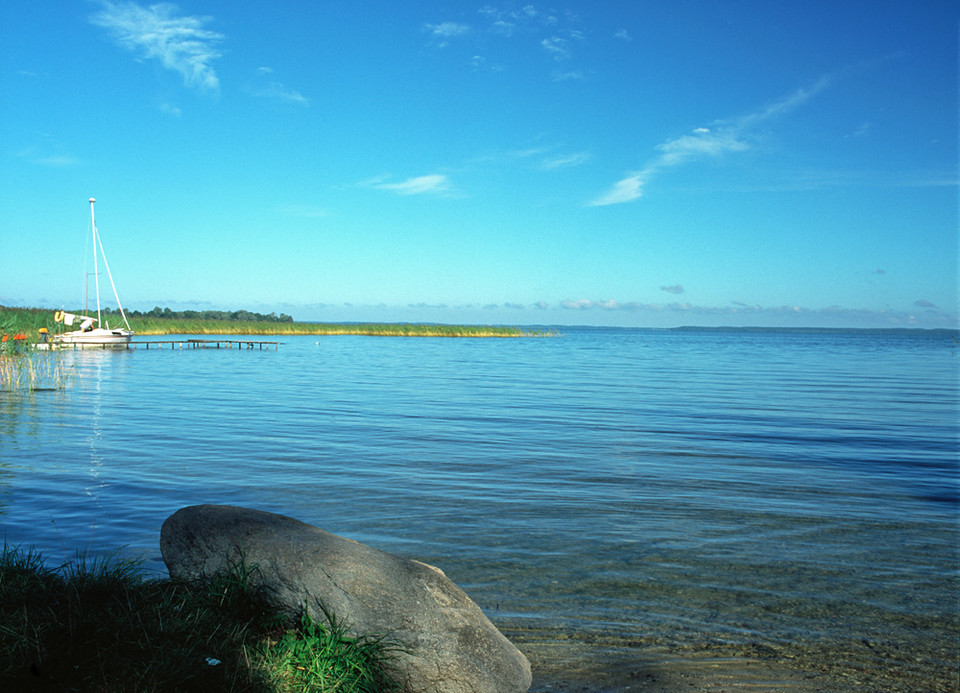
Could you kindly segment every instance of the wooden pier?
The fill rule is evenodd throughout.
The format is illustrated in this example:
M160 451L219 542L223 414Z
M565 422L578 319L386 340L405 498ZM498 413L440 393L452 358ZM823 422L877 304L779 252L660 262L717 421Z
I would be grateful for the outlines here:
M187 339L185 340L132 340L125 346L129 349L136 349L142 347L146 349L153 347L160 349L168 345L172 349L181 348L214 348L218 349L222 348L229 349L235 348L240 349L246 348L251 349L257 348L261 350L272 347L278 351L278 341L271 341L224 339Z
M140 340L125 342L115 340L100 342L92 341L68 343L43 343L35 345L37 349L46 350L80 350L101 349L106 350L150 348L162 349L168 347L172 349L197 348L252 349L256 348L260 350L272 348L278 350L279 342L244 339L192 339L162 340Z

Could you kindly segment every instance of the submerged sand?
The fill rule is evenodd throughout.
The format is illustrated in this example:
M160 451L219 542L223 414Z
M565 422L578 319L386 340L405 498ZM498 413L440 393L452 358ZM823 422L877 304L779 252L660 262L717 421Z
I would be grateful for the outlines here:
M928 691L932 693L956 693L960 690L956 658L950 656L951 643L942 643L947 661L911 661L892 652L873 652L872 657L856 657L844 648L801 651L789 649L738 654L729 647L690 648L687 652L664 646L638 647L629 658L622 652L594 655L572 643L541 642L516 643L532 662L534 676L531 693L613 693L623 691L641 691L647 693L675 693L679 691L762 691L766 693L840 693L874 691L909 693Z

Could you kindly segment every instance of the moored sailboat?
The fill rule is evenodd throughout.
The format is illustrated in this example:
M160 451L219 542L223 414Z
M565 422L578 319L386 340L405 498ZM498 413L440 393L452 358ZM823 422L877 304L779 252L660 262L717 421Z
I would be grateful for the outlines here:
M129 343L134 332L130 327L118 296L95 222L94 211L95 198L90 198L91 222L93 245L94 273L97 305L97 317L67 313L61 310L56 312L55 321L69 327L78 323L80 328L55 335L53 338L54 344L71 345L77 348L99 348L124 347ZM102 319L99 288L98 251L103 261L125 328L112 328Z

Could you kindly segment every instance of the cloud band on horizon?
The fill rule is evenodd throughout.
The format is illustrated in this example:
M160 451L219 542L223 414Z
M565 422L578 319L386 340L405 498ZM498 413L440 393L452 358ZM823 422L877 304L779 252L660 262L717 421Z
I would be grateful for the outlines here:
M623 302L612 299L579 299L559 301L559 308L574 311L620 311L634 313L677 313L695 316L778 316L809 317L813 316L839 318L854 322L884 322L892 326L910 326L918 320L913 312L902 310L875 310L859 308L847 308L835 305L822 308L812 308L796 305L765 306L732 301L729 305L713 306L698 305L687 302L655 303ZM941 310L929 300L921 299L914 302L914 306L922 309L929 316L936 315L944 328L948 328L955 324L956 316Z

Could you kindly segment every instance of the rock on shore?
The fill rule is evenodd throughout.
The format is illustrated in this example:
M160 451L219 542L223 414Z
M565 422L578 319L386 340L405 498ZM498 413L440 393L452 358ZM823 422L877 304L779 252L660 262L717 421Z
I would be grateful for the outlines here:
M202 505L180 509L165 521L161 530L161 552L171 577L185 579L208 577L243 561L249 566L258 566L253 578L277 607L294 615L306 607L317 621L326 620L319 603L347 625L352 636L382 636L401 647L390 664L393 674L408 693L524 693L532 684L529 660L495 628L473 601L438 569L419 562L407 560L330 533L290 517L236 506Z

